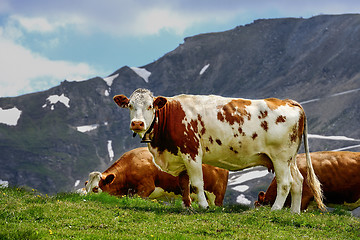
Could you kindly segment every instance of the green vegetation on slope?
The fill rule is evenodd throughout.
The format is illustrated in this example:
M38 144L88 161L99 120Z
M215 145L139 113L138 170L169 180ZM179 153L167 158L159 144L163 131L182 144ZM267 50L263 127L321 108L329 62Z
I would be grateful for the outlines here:
M161 202L125 197L119 198L104 194L94 194L86 196L75 194L59 194L55 196L45 196L38 194L36 190L28 191L16 188L1 188L0 193L0 239L276 239L296 239L300 238L315 239L360 239L360 219L349 216L341 210L336 213L307 212L300 215L292 214L288 210L284 210L271 212L269 208L253 209L246 209L240 206L228 206L212 208L206 211L200 210L195 206L193 211L182 209L180 200L170 204Z

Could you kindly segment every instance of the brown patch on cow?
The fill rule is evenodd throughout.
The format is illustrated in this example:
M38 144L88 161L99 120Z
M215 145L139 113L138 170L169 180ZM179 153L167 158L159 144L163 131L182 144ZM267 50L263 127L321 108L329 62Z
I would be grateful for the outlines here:
M254 134L253 132L252 138L254 141L257 137L259 135L255 132Z
M213 143L214 142L212 137L210 135L209 140L209 141L212 145Z
M294 125L291 131L290 137L290 141L292 142L296 142L296 141L298 138L298 126L296 125Z
M276 124L280 123L284 123L286 120L286 116L281 115L279 116L278 116L275 122Z
M302 111L299 118L298 136L298 137L300 140L304 131L304 129L306 118L304 111Z
M217 144L221 146L222 144L221 140L220 139L216 139Z
M290 141L292 142L296 142L297 140L301 141L302 135L304 131L305 116L304 112L301 112L300 115L299 119L297 123L297 125L294 125L291 132L290 137Z
M221 106L217 106L218 112L217 117L219 121L225 122L225 121L232 125L236 122L240 125L244 124L244 119L250 120L251 119L251 115L250 113L246 111L246 106L251 105L251 101L249 100L240 99L236 99L231 101L225 105Z
M202 119L201 115L199 113L198 116L198 122L200 123L201 127L201 129L200 134L203 135L204 135L206 131L205 124Z
M259 119L263 119L267 117L268 113L265 109L264 113L263 111L260 111L260 115L258 117Z
M239 152L232 147L230 147L230 150L234 152L236 154Z
M206 152L210 152L210 150L207 146L205 149Z
M239 127L238 130L239 134L241 134L243 136L247 135L243 132L243 131L241 127Z
M285 99L283 100L275 98L266 98L268 99L264 99L264 100L269 108L272 110L274 110L281 106L287 105L293 107L298 107L302 108L300 104L293 100L289 99Z
M262 123L261 121L261 126L266 132L268 129L268 125L267 121L263 121Z
M182 123L186 116L180 102L175 100L169 100L162 109L157 110L158 114L158 121L155 122L154 127L154 136L151 145L154 149L155 148L161 153L166 150L177 156L179 148L182 153L190 154L191 159L195 159L198 154L200 143L198 129L198 120L193 120L187 125Z
M237 133L235 134L234 135L235 138L239 136Z

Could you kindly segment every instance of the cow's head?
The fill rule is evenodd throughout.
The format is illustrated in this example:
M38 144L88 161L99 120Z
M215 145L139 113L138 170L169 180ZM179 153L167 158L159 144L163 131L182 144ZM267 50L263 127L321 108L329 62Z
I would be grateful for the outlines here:
M150 127L152 123L155 118L155 111L165 106L167 99L163 97L158 97L154 98L152 94L149 90L145 89L136 89L132 94L129 99L123 95L117 95L113 98L119 107L124 108L128 108L130 111L130 130L138 134L139 134L141 138Z
M85 184L85 188L87 193L94 192L94 193L107 192L111 192L109 188L110 184L114 182L115 176L114 174L108 174L107 176L103 176L100 172L93 172L89 174L89 181L86 181Z
M101 178L101 173L99 172L91 172L89 175L89 180L85 182L85 188L87 193L93 192L97 193L102 191L99 187L99 182Z
M265 205L269 205L270 203L266 198L266 193L264 191L260 191L258 195L258 200L254 202L254 206L257 207L263 206Z

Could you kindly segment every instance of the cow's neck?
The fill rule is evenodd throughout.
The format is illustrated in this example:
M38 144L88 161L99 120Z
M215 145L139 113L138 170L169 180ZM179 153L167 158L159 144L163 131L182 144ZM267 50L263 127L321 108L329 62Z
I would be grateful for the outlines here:
M156 121L157 117L157 111L155 111L155 115L153 120L149 128L144 135L141 141L141 143L151 143L152 141L153 135L153 131L154 125Z

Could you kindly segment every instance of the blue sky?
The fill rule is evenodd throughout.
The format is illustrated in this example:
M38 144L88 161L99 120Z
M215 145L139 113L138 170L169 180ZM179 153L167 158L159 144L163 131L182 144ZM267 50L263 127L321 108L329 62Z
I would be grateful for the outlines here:
M209 0L105 0L0 0L0 97L13 96L44 90L57 85L63 80L80 81L96 76L105 77L123 66L140 67L156 60L182 43L184 38L202 33L225 31L240 25L248 24L260 18L302 17L306 18L321 14L360 13L360 0L345 0L341 1L327 0L304 0L300 1L280 0L225 0L221 1Z

